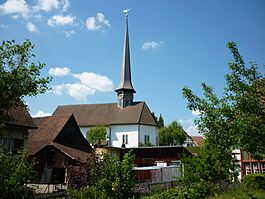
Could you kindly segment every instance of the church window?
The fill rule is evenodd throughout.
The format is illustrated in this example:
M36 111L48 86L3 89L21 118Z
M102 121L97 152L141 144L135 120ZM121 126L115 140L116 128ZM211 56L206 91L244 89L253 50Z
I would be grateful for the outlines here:
M150 136L149 135L145 135L144 138L144 142L145 144L149 144L150 142Z
M122 140L123 145L124 144L128 144L128 135L126 134L124 136L123 134Z

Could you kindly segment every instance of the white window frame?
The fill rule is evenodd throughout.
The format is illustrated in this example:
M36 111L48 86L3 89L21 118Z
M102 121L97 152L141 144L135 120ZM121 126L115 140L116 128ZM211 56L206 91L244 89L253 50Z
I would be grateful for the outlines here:
M250 175L251 173L251 164L249 163L245 163L245 175Z
M128 134L123 134L122 137L122 144L128 144Z
M261 173L265 173L265 162L261 162L260 164L261 168Z
M144 135L144 144L149 144L150 142L150 135Z
M253 162L253 172L254 174L259 173L260 173L259 163L257 162Z

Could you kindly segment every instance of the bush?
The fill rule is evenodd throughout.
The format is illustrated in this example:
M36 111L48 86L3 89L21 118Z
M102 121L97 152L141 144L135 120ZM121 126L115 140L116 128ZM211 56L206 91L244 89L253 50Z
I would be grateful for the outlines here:
M246 175L243 180L242 187L245 190L265 190L265 175L264 173L262 174L258 174Z
M33 168L35 164L34 162L29 160L27 154L23 151L19 151L17 155L13 155L7 152L4 148L0 146L0 194L1 192L0 198L9 198L13 199L20 198L28 198L26 199L34 198L34 193L32 189L24 185L30 181L30 180L34 180L35 174Z
M67 191L67 195L70 197L68 198L75 199L82 199L97 198L101 198L99 197L95 197L97 196L97 192L95 187L93 186L89 187L84 187L78 190L79 189L75 189L69 188Z

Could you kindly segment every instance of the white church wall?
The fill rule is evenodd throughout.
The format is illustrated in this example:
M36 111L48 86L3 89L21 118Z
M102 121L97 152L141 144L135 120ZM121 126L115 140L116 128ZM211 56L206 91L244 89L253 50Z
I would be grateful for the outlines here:
M91 127L79 127L81 132L86 139L87 131L90 130Z
M139 146L138 133L138 126L140 125L134 124L130 125L112 125L110 126L111 130L111 134L110 132L111 138L110 137L111 142L111 146L121 148L123 141L123 135L128 136L128 141L126 145L125 143L126 148L130 148L137 147Z
M141 144L145 144L145 135L148 136L149 136L149 140L152 145L156 146L157 144L157 140L158 132L157 127L153 126L144 125L140 125L140 142Z

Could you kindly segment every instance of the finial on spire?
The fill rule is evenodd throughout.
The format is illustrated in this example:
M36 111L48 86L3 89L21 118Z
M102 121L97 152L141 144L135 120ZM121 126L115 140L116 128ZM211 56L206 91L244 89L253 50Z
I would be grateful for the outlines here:
M128 17L128 12L132 9L130 8L126 8L128 9L124 9L123 12L124 12L126 17Z

